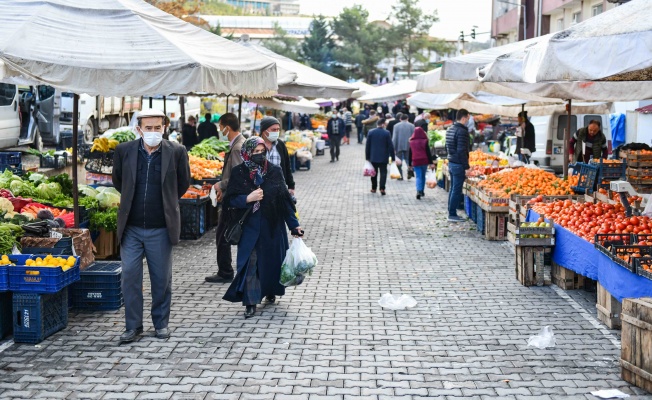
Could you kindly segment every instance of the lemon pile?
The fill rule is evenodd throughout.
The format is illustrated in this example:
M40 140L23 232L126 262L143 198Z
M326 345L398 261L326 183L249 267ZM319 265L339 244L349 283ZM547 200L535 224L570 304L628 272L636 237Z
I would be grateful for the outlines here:
M75 257L71 256L67 258L57 257L53 257L52 255L48 255L44 258L38 257L35 259L29 259L25 262L26 266L41 267L61 267L63 271L66 271L74 266L77 260Z
M0 266L11 265L15 265L9 260L8 255L5 254L0 257Z

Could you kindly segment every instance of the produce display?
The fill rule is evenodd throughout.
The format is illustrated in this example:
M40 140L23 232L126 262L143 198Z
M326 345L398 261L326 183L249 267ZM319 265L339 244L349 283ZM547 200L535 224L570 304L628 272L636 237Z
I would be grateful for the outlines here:
M566 180L559 178L553 174L536 168L518 168L513 170L507 169L487 176L485 180L481 181L477 186L493 197L506 198L513 194L526 195L564 195L573 194L572 186L577 185L578 176L571 176Z
M430 146L433 147L438 144L443 145L445 140L446 132L447 131L439 130L431 130L427 132L427 134Z
M218 160L209 160L191 155L189 155L189 161L190 167L191 177L198 180L210 178L215 178L221 175L224 163Z
M193 199L197 197L197 196L201 197L205 197L209 196L209 191L202 188L203 187L195 186L190 186L186 192L182 197L183 198L188 198Z
M494 160L498 162L498 166L502 166L506 167L510 164L506 158L502 158L498 156L486 153L480 150L476 150L469 153L469 165L474 166L483 166L490 165L494 164Z
M208 160L223 160L224 155L221 153L225 153L229 148L229 142L225 141L221 141L215 137L210 138L206 139L201 142L193 147L189 153L190 155Z
M120 143L116 140L110 139L104 137L100 137L95 139L91 148L90 152L99 152L106 153L114 149Z
M550 219L593 244L596 234L652 234L652 220L646 216L639 216L626 217L625 208L622 204L590 203L582 203L566 200L549 203L536 203L531 208L543 217Z
M73 267L77 261L76 257L70 256L68 258L58 257L53 257L52 255L48 255L44 258L38 257L34 259L30 259L26 260L25 264L26 266L43 267L50 267L54 268L61 267L64 272Z
M306 144L301 142L286 142L286 147L288 151L288 155L291 157L295 155L297 151L306 148Z

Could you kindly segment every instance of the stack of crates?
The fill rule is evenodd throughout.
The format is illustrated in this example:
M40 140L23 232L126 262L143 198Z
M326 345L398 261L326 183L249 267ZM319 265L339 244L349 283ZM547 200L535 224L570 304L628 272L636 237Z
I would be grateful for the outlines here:
M91 310L117 310L121 308L124 303L121 288L121 274L122 270L120 262L95 262L80 273L81 280L72 286L72 307L75 308Z
M22 175L22 154L19 152L0 152L0 172L4 172L6 169L10 169L13 174L17 175Z

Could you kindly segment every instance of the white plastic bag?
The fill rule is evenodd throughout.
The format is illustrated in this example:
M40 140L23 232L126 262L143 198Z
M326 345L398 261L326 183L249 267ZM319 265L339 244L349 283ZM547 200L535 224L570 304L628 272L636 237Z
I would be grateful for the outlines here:
M430 169L429 168L426 174L426 186L429 188L433 189L437 187L437 175L435 171Z
M616 389L602 389L604 390L595 391L591 392L592 395L600 398L607 399L617 398L622 399L630 397L630 395L624 393Z
M296 155L297 159L300 163L304 163L313 159L312 153L310 151L304 150L300 150L296 152Z
M553 332L551 326L546 326L542 328L538 335L531 336L528 340L527 347L531 346L536 347L540 349L544 349L548 347L554 347L556 344L556 340Z
M285 286L295 286L302 283L306 275L311 275L314 268L318 263L318 261L314 253L305 244L301 238L294 238L289 248L286 253L286 256L283 262L281 272L280 283Z
M402 160L400 158L396 158L396 161L395 162L397 166L401 166L402 164Z
M211 189L209 196L210 196L211 202L213 207L217 207L218 202L217 199L217 195L214 185Z
M643 216L648 216L648 217L652 216L652 195L647 195L647 201L646 205L642 213ZM646 196L646 195L643 195L644 199Z
M365 161L363 173L363 176L372 177L376 176L376 172L373 166L370 161Z
M395 310L402 310L406 308L411 308L416 306L417 302L414 298L408 295L393 295L390 293L386 293L380 298L378 302L381 307L390 309Z
M390 172L390 178L393 179L397 179L401 178L401 176L400 172L396 163L394 163L391 165Z

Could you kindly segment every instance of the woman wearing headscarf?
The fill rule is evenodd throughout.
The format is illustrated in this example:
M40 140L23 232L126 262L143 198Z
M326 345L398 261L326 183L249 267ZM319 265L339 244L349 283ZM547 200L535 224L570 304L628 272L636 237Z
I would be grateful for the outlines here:
M428 137L425 132L421 127L417 127L409 140L408 167L414 170L416 177L416 187L417 193L416 197L419 201L425 194L425 177L428 165L430 165L433 170L436 166L433 156L430 149Z
M276 296L283 296L286 288L279 283L282 263L288 248L288 238L284 225L288 226L293 236L297 237L302 236L303 232L295 215L296 209L286 185L281 168L268 162L266 156L267 149L263 139L259 137L251 137L244 142L241 153L244 162L232 170L225 196L224 203L230 214L231 221L239 220L249 207L251 210L243 225L242 235L237 248L237 274L223 298L231 302L241 302L246 307L245 318L252 318L255 314L257 305L265 298L269 304L276 302Z

